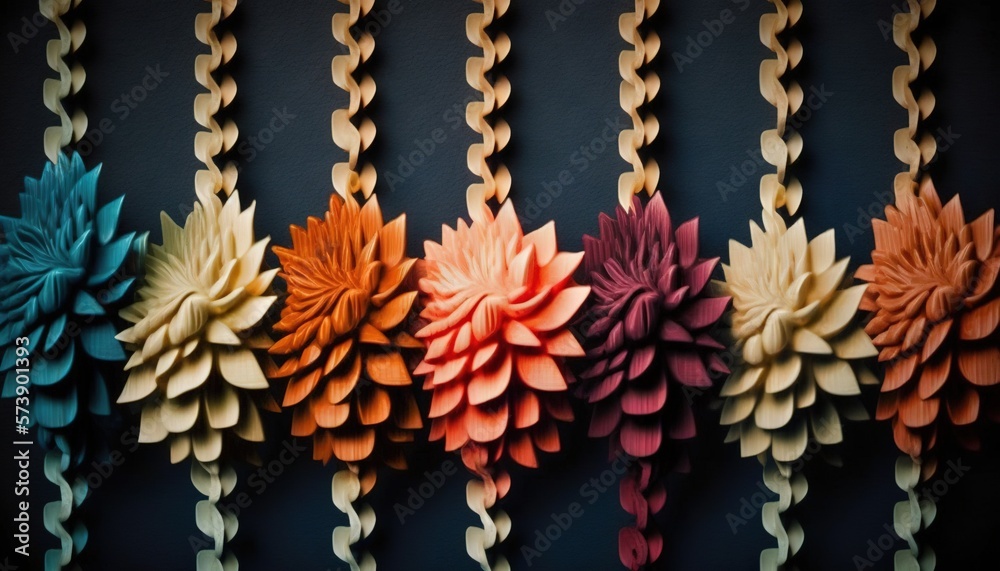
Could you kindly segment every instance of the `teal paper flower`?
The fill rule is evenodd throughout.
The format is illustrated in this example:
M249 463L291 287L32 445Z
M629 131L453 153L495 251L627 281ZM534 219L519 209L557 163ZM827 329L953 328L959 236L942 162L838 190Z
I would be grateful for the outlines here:
M0 240L0 350L4 354L0 366L4 397L29 396L30 419L38 426L36 438L46 450L57 448L69 456L70 465L79 465L86 456L93 418L110 414L112 400L107 385L108 375L121 366L108 364L126 359L111 318L116 304L129 292L135 278L127 275L130 252L140 253L145 247L145 235L116 234L123 196L100 207L96 205L99 166L87 172L79 155L75 153L71 157L60 154L57 164L47 163L40 179L25 177L25 190L20 194L21 218L0 217L4 240ZM17 351L22 345L30 349L25 362ZM28 382L22 374L28 368Z

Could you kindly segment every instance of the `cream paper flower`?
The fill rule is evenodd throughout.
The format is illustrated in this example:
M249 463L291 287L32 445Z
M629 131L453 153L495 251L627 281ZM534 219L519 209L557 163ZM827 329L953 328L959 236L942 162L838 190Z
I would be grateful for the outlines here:
M163 245L151 245L145 262L146 278L138 293L139 300L121 312L122 317L134 325L117 336L134 352L125 367L130 376L117 402L124 403L144 401L139 442L158 442L170 437L172 462L177 463L192 454L201 462L214 462L223 454L223 444L264 440L259 407L278 410L267 390L269 386L253 349L268 349L272 340L254 330L277 297L267 294L277 269L259 272L269 238L254 241L253 222L255 203L242 212L237 191L224 204L215 196L196 202L183 227L176 225L166 213L161 213Z
M763 212L764 230L751 221L751 247L730 240L730 265L723 265L726 281L722 286L733 299L732 330L743 359L720 392L725 399L721 422L731 426L727 441L740 440L742 456L749 457L770 451L778 463L799 460L811 437L821 444L835 444L842 440L840 415L852 420L867 418L856 399L841 399L861 394L859 384L877 384L877 379L856 360L876 356L877 350L854 318L866 287L862 285L841 289L850 258L835 259L834 231L830 229L809 242L802 219L788 228L778 214Z

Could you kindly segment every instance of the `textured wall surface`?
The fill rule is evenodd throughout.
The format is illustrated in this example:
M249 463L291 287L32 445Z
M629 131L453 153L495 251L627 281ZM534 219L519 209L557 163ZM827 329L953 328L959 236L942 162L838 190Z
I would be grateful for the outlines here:
M606 137L626 125L618 103L618 14L632 4L624 0L517 0L502 25L514 42L507 69L514 93L506 112L514 137L504 157L514 177L512 195L527 231L555 218L561 247L579 250L583 233L596 233L598 213L613 210L617 176L627 167ZM661 187L675 221L700 215L703 252L725 258L728 239L749 240L748 219L760 217L756 185L764 162L754 160L761 130L773 126L773 109L758 95L758 64L769 52L758 42L758 17L771 6L763 0L665 2L654 25L665 42L656 65L664 84L655 109L662 127L655 152L662 168ZM193 21L204 2L87 0L82 11L89 33L81 56L89 76L82 100L93 128L83 148L89 166L102 162L101 199L125 193L124 230L148 230L158 243L159 211L181 218L194 199L194 57L205 49L193 36ZM906 61L887 32L895 6L889 0L809 1L797 33L806 50L800 84L818 95L800 123L806 151L794 170L805 186L803 212L812 235L836 227L838 253L851 255L854 266L869 258L873 243L866 212L880 214L899 164L892 154L892 132L906 120L890 93L891 69ZM240 45L231 71L240 87L232 114L240 128L240 194L257 202L257 232L287 245L288 225L324 211L330 190L330 167L341 155L330 139L330 113L346 99L330 80L330 61L338 48L330 33L330 17L339 2L250 0L241 2L229 25ZM376 52L371 70L379 88L371 114L379 133L370 158L380 172L379 200L387 217L408 213L410 255L421 256L423 239L440 239L440 225L465 215L466 149L475 136L464 124L464 102L475 94L464 82L464 59L475 52L464 36L464 16L478 5L460 0L394 0L395 15L386 0L376 0ZM931 127L939 129L941 158L931 167L943 198L960 191L969 219L1000 203L990 172L995 168L1000 7L992 1L941 2L930 23L940 54L928 80L939 99ZM94 468L87 509L91 535L83 565L89 569L193 569L194 491L185 465L170 466L166 446L134 446L138 416L127 411L109 437L120 466ZM515 522L509 556L515 569L617 569L617 530L626 519L608 468L604 443L590 442L582 421L568 431L567 449L532 472L517 469L505 507ZM759 464L728 444L704 395L691 476L671 478L668 502L659 519L667 541L661 569L756 569L759 550L770 545L755 506L764 501ZM892 479L896 452L888 425L869 422L848 427L841 468L809 462L810 492L798 515L807 532L801 567L814 570L887 569L899 542L886 534L894 503L902 498ZM289 417L272 415L268 443L260 449L271 471L265 478L244 469L236 493L248 494L233 547L244 569L339 570L329 546L332 528L343 523L330 502L330 468L313 461L306 441L288 438ZM380 518L373 551L384 569L473 569L464 552L464 528L475 521L464 502L465 470L428 477L461 462L436 443L417 442L410 473L384 473L371 500ZM56 33L52 24L34 30L35 3L4 0L0 9L0 126L0 214L18 215L17 197L24 175L39 176L43 164L42 131L55 120L41 103L45 41ZM929 536L944 570L996 568L976 561L997 556L1000 466L995 437L987 455L954 452L961 478L939 484L939 517ZM41 506L53 496L36 453L31 490L35 561L52 542L41 526ZM6 459L0 469L3 545L9 545L14 473ZM575 501L584 511L545 551L537 536ZM421 485L432 497L397 516ZM11 457L6 427L0 430L0 456ZM0 417L6 426L14 407L5 400ZM540 555L526 560L519 546L538 548ZM713 23L728 8L732 23ZM876 394L864 395L873 412Z

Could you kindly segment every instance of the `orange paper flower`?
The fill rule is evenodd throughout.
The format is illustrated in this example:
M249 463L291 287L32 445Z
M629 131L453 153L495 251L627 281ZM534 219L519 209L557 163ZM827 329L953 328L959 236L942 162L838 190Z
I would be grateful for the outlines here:
M1000 384L1000 352L997 329L1000 318L1000 299L996 287L1000 264L1000 230L994 226L994 214L992 210L967 225L958 196L943 206L929 178L922 183L918 195L907 189L897 193L895 206L886 206L886 220L872 220L876 247L872 254L872 264L860 267L856 275L870 284L860 307L875 314L866 329L881 352L879 358L887 366L876 418L892 420L896 444L902 451L917 459L934 448L940 426L950 421L961 444L974 449L979 447L978 435L969 427L981 416L983 389Z
M345 199L334 193L324 219L309 217L306 228L291 225L292 248L275 247L288 288L288 297L275 331L287 333L270 350L273 354L290 356L279 369L270 372L272 377L289 379L282 406L294 407L292 435L314 437L314 458L326 462L333 457L351 464L369 459L378 444L379 455L392 467L406 468L399 444L413 440L413 431L422 427L420 414L411 390L412 380L401 350L423 348L421 343L403 330L417 293L406 285L415 260L405 256L405 214L385 224L375 196L361 208L352 196Z
M444 439L448 452L465 447L469 468L496 461L506 453L521 466L537 467L536 449L554 453L561 447L555 421L572 421L573 415L566 395L568 375L561 358L585 354L567 325L587 297L591 288L578 285L571 279L584 254L558 252L553 222L525 236L510 202L505 203L495 218L489 213L485 223L459 221L456 229L444 226L442 244L425 241L426 275L418 282L427 304L421 314L429 323L415 335L427 343L427 354L414 373L427 375L424 388L432 391L430 440Z

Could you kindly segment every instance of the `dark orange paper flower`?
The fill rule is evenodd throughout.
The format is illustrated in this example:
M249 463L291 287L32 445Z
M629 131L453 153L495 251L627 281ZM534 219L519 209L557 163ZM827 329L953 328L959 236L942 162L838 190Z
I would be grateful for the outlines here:
M326 462L333 457L350 464L369 459L378 444L380 456L392 467L405 468L405 461L399 444L413 440L413 431L423 426L411 387L411 376L401 350L423 348L421 343L403 330L417 294L407 283L415 260L405 256L405 214L384 225L375 195L361 208L351 196L345 199L334 193L324 219L309 217L306 229L291 225L292 249L275 247L288 288L288 296L275 330L288 334L274 344L270 353L290 356L271 376L289 379L282 406L294 407L292 435L314 437L314 458Z
M591 288L578 285L571 279L584 254L558 252L553 222L524 236L510 201L505 204L496 216L470 226L460 219L456 229L444 226L442 244L425 241L426 275L419 280L419 288L427 300L421 316L429 322L416 335L427 343L427 354L414 373L427 375L424 388L432 391L430 440L444 439L448 452L465 447L463 457L474 471L506 454L521 466L537 467L536 449L554 453L561 447L555 420L570 421L573 417L566 392L568 374L560 358L585 354L567 325L587 297Z
M896 443L902 451L917 459L934 448L940 425L950 422L961 445L974 449L978 447L978 435L970 428L986 407L981 404L984 389L1000 384L1000 353L998 328L1000 309L997 282L1000 265L1000 229L995 227L992 210L967 225L958 196L943 206L929 177L916 195L908 188L897 193L895 206L886 206L886 220L872 220L876 246L872 254L873 263L860 267L856 275L869 283L861 308L875 313L866 330L880 350L880 361L886 362L886 372L876 418L892 420Z

